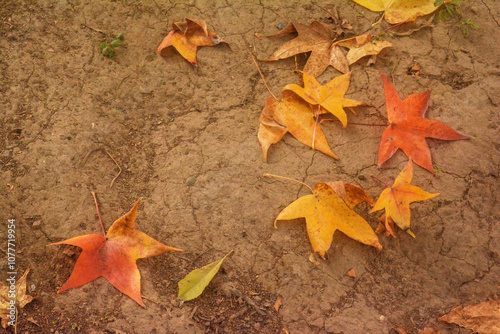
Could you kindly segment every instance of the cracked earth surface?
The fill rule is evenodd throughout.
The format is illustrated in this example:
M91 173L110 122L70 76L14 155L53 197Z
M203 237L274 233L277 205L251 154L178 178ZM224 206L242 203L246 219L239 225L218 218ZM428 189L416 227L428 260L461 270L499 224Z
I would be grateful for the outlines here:
M498 44L500 1L464 1L463 13L480 27L464 39L458 21L436 22L408 36L384 36L396 46L385 50L374 65L366 68L366 60L352 66L353 73L348 97L371 104L348 116L351 122L380 124L387 122L380 72L391 78L401 96L432 89L428 118L440 120L473 140L454 142L428 140L437 177L416 166L413 183L440 197L412 205L412 226L416 239L398 230L397 240L380 236L384 250L379 253L336 232L328 260L317 266L308 260L311 250L302 221L273 228L273 220L286 205L309 191L303 186L261 177L264 172L286 176L310 184L338 180L359 185L375 198L383 189L370 175L386 180L394 178L408 161L400 151L379 170L376 165L378 147L383 128L352 125L343 130L337 123L321 125L338 161L305 147L289 136L269 150L269 161L265 163L257 140L258 118L268 95L248 52L264 60L287 38L256 39L254 33L266 35L278 32L277 25L291 21L305 23L320 19L327 23L334 6L329 1L142 1L4 1L0 10L0 113L1 222L16 218L18 232L18 267L33 269L28 279L29 292L40 297L20 311L18 331L22 333L52 332L117 333L282 333L282 327L293 333L388 333L399 326L414 334L429 326L446 333L470 333L466 330L435 320L456 306L481 302L498 292L500 246L498 188L499 155L500 53ZM185 250L180 254L167 254L137 262L142 275L142 294L152 300L144 310L102 279L57 295L56 291L70 275L79 251L70 247L45 247L49 243L99 231L91 190L97 193L106 229L141 197L137 228L165 244ZM199 49L197 70L174 52L165 60L155 55L156 48L172 25L186 17L203 20L231 45ZM175 299L177 282L191 270L218 259L231 250L235 250L202 297L180 307ZM259 64L276 96L286 84L299 82L295 61L302 67L306 57ZM353 35L365 32L379 16L345 0L337 3L338 13L354 26ZM119 31L125 34L126 43L113 61L100 55L98 45ZM368 215L368 206L358 210L376 228L378 215ZM319 79L323 85L339 74L330 68ZM278 295L284 299L279 313L272 309ZM421 66L419 77L408 73L415 62ZM110 187L119 170L106 151L118 162L122 172ZM346 274L353 268L357 272L354 279Z

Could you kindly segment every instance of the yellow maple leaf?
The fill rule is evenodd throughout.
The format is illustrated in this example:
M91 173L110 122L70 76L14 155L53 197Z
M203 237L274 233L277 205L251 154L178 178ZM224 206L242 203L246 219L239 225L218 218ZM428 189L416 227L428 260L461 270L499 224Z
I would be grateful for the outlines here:
M331 245L335 231L339 230L351 238L367 245L382 249L382 247L376 235L368 222L351 209L360 202L373 201L362 189L353 185L345 185L344 189L345 193L345 197L341 194L337 194L335 190L329 184L323 183L318 183L313 190L313 194L304 196L293 202L282 211L277 217L274 224L277 229L277 221L282 220L290 220L304 217L306 221L308 235L314 251L318 253L325 260L325 255Z
M316 79L311 75L305 72L302 72L303 75L304 87L294 84L290 84L284 87L282 91L284 93L288 91L293 92L310 104L312 109L318 108L317 114L329 112L340 120L344 128L347 126L347 116L343 108L345 107L349 108L364 105L366 103L358 101L344 98L349 86L351 73L350 72L335 78L325 85L324 86L320 85Z
M401 172L396 179L392 187L384 189L371 211L370 213L381 210L385 208L385 226L388 232L395 237L395 236L390 225L390 218L402 229L413 237L415 237L413 233L410 230L410 209L409 204L416 201L421 201L435 197L439 195L439 193L435 194L427 193L420 188L410 184L413 174L413 164L411 158L406 166Z
M435 11L438 7L434 6L435 0L352 0L362 6L367 8L372 11L378 12L383 11L385 12L384 16L387 22L391 24L395 24L415 19L419 16L427 15Z

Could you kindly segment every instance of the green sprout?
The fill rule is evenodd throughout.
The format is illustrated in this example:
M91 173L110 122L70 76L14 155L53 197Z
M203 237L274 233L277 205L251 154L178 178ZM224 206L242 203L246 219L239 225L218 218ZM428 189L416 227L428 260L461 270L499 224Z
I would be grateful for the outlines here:
M433 5L437 7L440 6L444 6L439 12L438 17L439 21L443 21L449 19L457 17L461 19L460 23L462 26L462 33L464 37L469 37L469 28L478 29L479 27L474 23L472 19L468 18L469 19L463 19L462 15L462 11L460 10L459 5L460 0L436 0Z
M115 48L121 46L123 43L124 37L124 33L120 33L115 36L111 42L107 43L105 42L99 45L99 49L101 50L101 54L106 57L112 58L115 57L116 53L115 52Z

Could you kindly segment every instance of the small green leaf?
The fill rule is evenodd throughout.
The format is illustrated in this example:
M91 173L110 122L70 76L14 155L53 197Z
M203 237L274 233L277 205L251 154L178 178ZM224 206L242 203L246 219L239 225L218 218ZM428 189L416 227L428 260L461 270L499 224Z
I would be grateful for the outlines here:
M99 46L99 47L101 51L107 47L107 43L101 43Z
M123 40L124 40L124 34L122 33L120 33L116 35L116 39Z
M445 11L447 10L443 9L439 11L438 18L439 21L444 21L444 20L446 17L447 12Z
M443 4L444 0L437 0L434 2L434 6L437 7Z
M110 49L107 45L103 50L102 48L102 52L101 52L103 56L108 56L109 54Z
M469 30L467 26L464 26L462 29L462 33L464 37L468 37L469 35Z
M121 46L122 42L121 40L117 39L116 39L112 41L111 44L113 47L117 47Z
M450 6L445 6L446 9L450 16L453 17L455 16L454 7L455 6L448 5Z
M178 282L179 290L178 299L184 301L188 301L193 299L199 296L210 282L219 270L225 258L233 252L232 250L225 256L220 260L209 264L201 268L193 270L188 274L180 281Z
M114 49L110 48L109 51L108 57L111 58L115 57L115 53Z

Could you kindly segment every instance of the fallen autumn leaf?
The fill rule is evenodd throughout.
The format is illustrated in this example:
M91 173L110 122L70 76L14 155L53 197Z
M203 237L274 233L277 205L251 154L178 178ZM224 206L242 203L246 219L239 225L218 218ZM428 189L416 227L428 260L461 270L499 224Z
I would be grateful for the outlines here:
M214 46L222 43L229 44L213 32L209 31L205 21L197 20L193 20L186 18L186 23L182 22L172 23L173 30L166 36L158 47L157 52L159 55L164 56L167 49L171 46L175 48L182 56L192 64L197 65L196 55L198 47L209 46Z
M432 166L430 151L425 139L427 137L445 140L461 140L470 139L470 137L462 135L441 122L424 118L428 107L428 103L430 94L430 90L424 93L412 94L402 101L399 97L393 85L389 82L385 76L381 74L384 84L385 95L388 118L390 124L383 133L379 151L378 163L379 167L392 156L398 149L402 149L404 153L416 163L431 172L435 172Z
M413 233L410 230L410 209L409 204L416 201L421 201L438 196L440 194L431 194L424 191L418 187L410 184L413 174L413 166L411 158L406 166L401 172L396 179L392 187L384 189L371 211L370 213L381 210L385 208L385 227L390 234L395 237L388 219L392 219L401 229L405 231L413 237L415 237Z
M120 291L130 297L140 305L145 307L141 297L140 286L140 273L136 264L137 259L150 257L171 251L180 251L182 250L166 246L145 234L135 229L135 222L140 201L139 199L130 211L113 223L105 236L97 234L86 235L51 244L50 245L68 244L82 248L82 252L76 262L74 270L65 284L59 289L59 293L71 288L78 287L88 283L102 276Z

